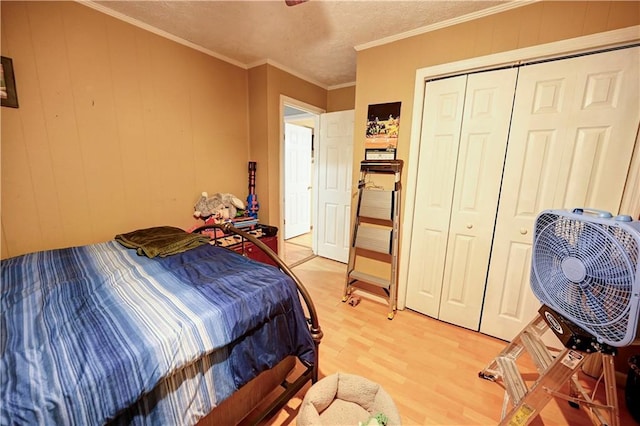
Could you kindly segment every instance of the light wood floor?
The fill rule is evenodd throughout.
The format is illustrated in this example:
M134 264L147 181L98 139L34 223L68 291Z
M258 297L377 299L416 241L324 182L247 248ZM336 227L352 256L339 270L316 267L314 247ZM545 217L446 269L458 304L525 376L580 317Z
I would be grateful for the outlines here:
M310 292L318 311L324 337L320 346L320 376L343 372L360 375L378 383L393 397L405 425L491 425L499 422L503 398L503 390L499 385L479 378L478 373L506 346L503 341L432 319L409 310L398 311L393 320L387 320L387 306L365 298L356 307L341 302L346 265L317 257L293 268L294 273L300 278ZM565 402L551 401L532 425L591 425L583 409L573 409ZM297 411L308 386L268 423L274 425L294 425ZM634 425L625 405L623 389L619 388L619 403L621 414L621 425ZM585 376L584 385L592 387L595 381Z
M313 256L312 245L312 233L311 232L286 240L282 249L279 254L280 256L288 266L295 265Z

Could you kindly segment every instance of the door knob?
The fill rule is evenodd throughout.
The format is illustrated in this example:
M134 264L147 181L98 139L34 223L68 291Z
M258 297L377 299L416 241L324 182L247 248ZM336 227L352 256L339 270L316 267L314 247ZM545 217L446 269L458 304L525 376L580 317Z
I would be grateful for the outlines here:
M467 229L471 229L473 228L473 224L471 223L467 223L466 226Z
M529 231L525 228L522 228L521 227L520 232L522 235L526 235L528 232Z

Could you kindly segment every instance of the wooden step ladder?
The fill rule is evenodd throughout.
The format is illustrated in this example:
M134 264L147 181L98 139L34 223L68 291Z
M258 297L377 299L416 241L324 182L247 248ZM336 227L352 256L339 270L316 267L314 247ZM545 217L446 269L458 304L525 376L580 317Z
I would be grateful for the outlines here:
M597 425L618 426L620 421L617 398L613 357L616 348L602 347L597 343L589 342L589 337L577 335L571 338L561 340L566 348L554 356L543 341L541 336L550 328L545 318L549 319L548 311L555 313L544 305L539 315L524 328L486 368L478 374L481 378L501 383L505 389L504 401L499 425L520 426L527 425L536 418L553 397L566 400L573 408L585 407L593 423ZM600 404L594 401L578 380L578 370L590 354L595 354L594 349L602 349L606 352L601 352L606 400L606 404ZM534 383L529 388L519 370L517 359L526 352L535 364L538 376ZM567 329L566 324L551 319L552 330L558 334L556 327ZM560 392L561 388L569 383L569 394Z
M342 302L348 301L356 287L361 290L365 289L358 283L364 283L382 288L388 300L389 310L388 319L393 319L395 314L397 302L397 283L399 238L399 225L402 160L366 160L361 162L358 189L358 200L347 269L346 280ZM388 277L380 277L356 269L356 256L373 258L390 264L390 273ZM377 174L394 175L393 189L389 190L367 188L367 180L370 176Z

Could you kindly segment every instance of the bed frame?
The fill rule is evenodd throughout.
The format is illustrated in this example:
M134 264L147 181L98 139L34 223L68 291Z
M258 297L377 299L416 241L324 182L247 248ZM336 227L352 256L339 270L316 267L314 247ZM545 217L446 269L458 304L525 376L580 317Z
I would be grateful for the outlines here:
M229 398L223 402L200 421L198 425L236 424L244 420L248 420L253 424L260 424L272 417L280 410L309 382L314 383L318 380L319 366L319 345L323 335L313 301L303 284L275 252L253 235L234 227L230 222L221 224L208 224L195 229L193 233L201 233L218 229L222 230L225 235L237 235L254 245L265 253L277 266L284 273L292 278L303 301L310 332L315 345L315 359L312 365L298 361L292 356L287 358L270 370L264 372L244 386ZM267 407L256 412L256 408L264 398L278 388L282 387L275 398ZM291 372L295 369L296 363L304 365L302 371L294 373L290 381ZM215 243L218 237L212 237Z

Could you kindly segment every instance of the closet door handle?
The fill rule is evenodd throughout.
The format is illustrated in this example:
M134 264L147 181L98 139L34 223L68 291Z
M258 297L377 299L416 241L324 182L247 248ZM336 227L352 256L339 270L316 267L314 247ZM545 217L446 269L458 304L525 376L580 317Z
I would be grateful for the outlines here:
M522 235L526 235L528 232L529 231L525 228L522 228L521 227L520 232Z
M467 223L466 226L467 229L471 229L473 228L473 224L471 223Z

